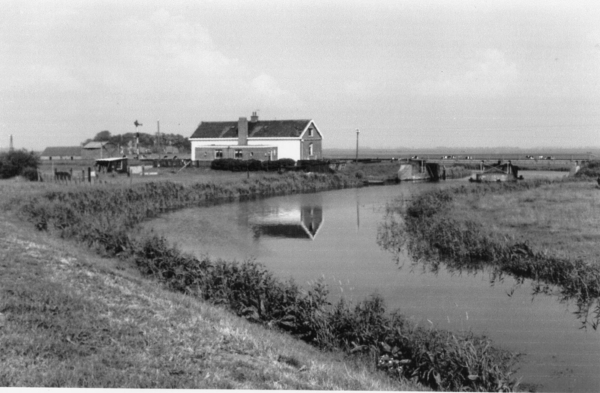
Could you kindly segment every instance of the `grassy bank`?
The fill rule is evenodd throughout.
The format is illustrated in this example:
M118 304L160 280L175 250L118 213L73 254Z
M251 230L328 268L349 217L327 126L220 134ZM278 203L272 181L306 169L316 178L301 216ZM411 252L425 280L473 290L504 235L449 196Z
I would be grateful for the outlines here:
M400 201L388 207L390 218L380 229L379 240L384 247L397 252L405 248L417 259L435 269L442 262L452 270L479 270L491 266L497 278L507 273L519 279L531 279L537 284L536 291L553 293L557 288L562 298L576 299L585 322L591 307L595 307L594 328L598 325L599 312L597 299L600 295L600 264L598 260L597 226L600 222L597 212L600 207L600 196L594 184L587 182L538 180L511 184L501 183L463 186L425 193L406 203Z
M342 302L332 305L327 302L327 288L318 283L310 288L300 288L294 282L277 280L259 264L248 262L240 264L223 261L201 260L183 254L163 239L155 237L136 240L128 234L140 222L168 210L245 198L355 186L356 179L341 176L290 174L268 180L264 178L232 184L196 184L188 186L174 183L152 183L126 187L111 186L44 192L13 199L13 208L40 230L54 231L63 238L82 241L105 256L119 256L125 263L134 262L142 274L153 277L172 290L222 306L251 321L286 332L320 348L343 352L369 364L371 369L378 369L401 381L409 379L440 390L512 390L516 383L511 377L517 356L492 347L490 341L484 337L420 328L396 313L387 312L381 299L376 296L353 305Z
M325 353L287 335L252 324L223 309L188 296L165 290L154 282L141 277L136 268L116 259L105 259L41 232L31 232L31 225L20 222L4 212L0 214L0 246L4 250L0 265L0 387L44 387L253 389L382 390L417 390L417 385L394 381L370 368L335 353Z

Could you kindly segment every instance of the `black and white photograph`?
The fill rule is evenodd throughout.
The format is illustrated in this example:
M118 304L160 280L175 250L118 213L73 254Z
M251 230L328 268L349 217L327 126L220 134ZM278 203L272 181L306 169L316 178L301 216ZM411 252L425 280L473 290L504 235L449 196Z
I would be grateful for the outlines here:
M588 0L452 0L0 0L0 373L0 392L59 388L229 390L584 392L600 392L600 2Z

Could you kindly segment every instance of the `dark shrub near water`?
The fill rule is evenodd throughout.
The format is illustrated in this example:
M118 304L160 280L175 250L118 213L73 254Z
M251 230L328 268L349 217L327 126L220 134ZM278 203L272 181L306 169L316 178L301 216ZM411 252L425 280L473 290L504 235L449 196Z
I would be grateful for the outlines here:
M284 159L262 162L258 160L243 160L228 158L223 159L216 159L211 162L211 169L215 170L240 171L277 171L281 169L290 168L294 167L296 163L293 159Z
M216 170L224 170L236 172L245 171L295 171L310 172L329 173L334 172L329 169L329 161L323 160L303 160L295 161L292 159L282 159L270 161L248 160L243 160L227 158L223 159L216 159L211 162L211 169Z
M260 264L253 262L239 263L196 258L182 253L163 238L150 235L137 239L129 235L137 223L168 210L247 197L322 190L355 186L360 183L351 177L332 175L292 173L270 179L255 179L229 184L198 184L187 186L167 182L138 184L132 187L100 187L63 191L52 191L20 201L21 213L39 229L57 231L62 237L81 241L105 254L135 261L142 273L154 277L171 289L227 307L235 313L252 321L283 330L320 348L345 351L349 354L370 359L376 367L393 376L409 378L438 390L461 390L508 391L517 387L512 375L517 356L492 347L489 339L468 334L458 334L416 326L398 313L388 313L381 298L375 295L352 306L343 300L333 305L328 302L328 290L320 281L308 288L302 288L292 281L283 281L276 278Z

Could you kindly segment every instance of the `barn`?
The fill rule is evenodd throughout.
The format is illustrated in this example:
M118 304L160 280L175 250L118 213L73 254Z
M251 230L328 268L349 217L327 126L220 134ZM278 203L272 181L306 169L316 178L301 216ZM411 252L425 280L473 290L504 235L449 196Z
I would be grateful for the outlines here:
M237 121L213 122L201 122L190 138L192 154L192 160L211 161L218 158L255 159L263 161L287 158L295 160L315 160L322 159L322 144L323 136L313 120L259 120L255 111L248 122L247 117L242 117Z
M120 155L119 149L113 144L109 142L104 142L90 141L81 148L82 152L82 156L87 159L95 159L112 157Z
M56 146L54 147L47 147L41 154L41 160L78 160L82 159L82 150L81 146Z

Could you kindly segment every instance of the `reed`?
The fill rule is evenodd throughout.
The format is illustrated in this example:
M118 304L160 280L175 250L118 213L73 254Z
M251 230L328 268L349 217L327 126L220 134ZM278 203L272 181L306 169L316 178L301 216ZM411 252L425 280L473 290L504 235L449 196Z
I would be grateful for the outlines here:
M416 261L436 270L443 264L453 271L479 271L491 267L492 276L499 279L507 273L521 281L528 278L534 282L534 292L550 293L556 288L561 299L575 299L581 310L580 317L586 317L591 308L597 305L600 294L600 266L585 261L581 258L570 258L558 256L547 250L535 250L525 235L511 236L506 233L497 233L489 228L494 228L493 220L481 222L466 213L456 214L454 210L467 195L478 201L489 197L533 190L552 185L554 190L558 187L575 187L579 183L553 182L547 179L513 184L495 184L470 187L465 186L427 192L407 203L399 201L388 206L388 217L379 229L378 242L384 248L396 253L406 249ZM595 329L600 321L600 315L597 309L591 325ZM586 326L588 319L584 318L580 321Z

